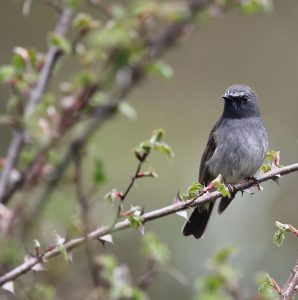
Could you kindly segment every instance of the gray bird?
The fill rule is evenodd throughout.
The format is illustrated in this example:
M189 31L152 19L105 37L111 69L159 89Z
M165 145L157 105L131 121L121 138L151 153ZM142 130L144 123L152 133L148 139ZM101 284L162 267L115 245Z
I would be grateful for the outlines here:
M254 175L260 167L264 160L268 146L268 137L262 121L260 115L257 95L248 85L236 84L228 88L222 97L224 100L224 109L221 117L214 126L210 133L207 145L202 157L199 172L199 182L206 186L220 174L221 174L226 184L235 184ZM186 236L192 235L196 238L201 238L205 230L215 202L211 202L208 207L204 206L195 208L183 229L183 234ZM218 212L221 213L228 207L234 196L230 198L224 196L219 203Z

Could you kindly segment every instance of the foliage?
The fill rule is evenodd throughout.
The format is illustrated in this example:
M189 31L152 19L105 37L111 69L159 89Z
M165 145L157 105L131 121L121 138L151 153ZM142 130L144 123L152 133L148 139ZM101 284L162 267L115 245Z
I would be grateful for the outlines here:
M160 57L167 49L176 44L180 37L187 33L199 14L210 17L235 7L246 13L271 9L271 0L227 1L147 1L143 0L127 1L117 1L49 0L44 2L59 12L54 31L47 34L44 39L48 47L46 53L34 48L14 47L11 62L0 67L0 83L9 88L6 104L6 111L1 117L1 124L13 130L14 134L9 153L1 161L2 172L0 182L3 187L0 198L7 206L0 207L1 212L0 232L2 236L0 259L2 272L9 270L25 257L25 263L33 257L38 259L38 263L30 269L35 272L44 270L44 256L55 248L67 263L74 258L65 246L69 235L86 233L104 220L106 212L101 210L108 203L98 200L100 208L91 209L92 199L108 180L106 167L109 163L102 158L97 148L98 144L91 137L100 126L115 115L121 113L131 120L135 120L138 114L129 102L129 92L147 76L159 76L168 80L174 76L174 69ZM97 250L84 235L85 253L89 264L88 276L92 277L94 286L87 291L88 299L120 299L143 300L149 299L146 288L159 272L166 272L174 276L177 272L170 264L170 248L153 233L146 233L142 238L142 252L147 268L139 280L133 278L134 270L122 263L107 249L105 254L98 255ZM113 188L104 198L118 207L115 220L111 220L111 232L118 220L128 220L131 227L136 228L144 235L143 208L138 205L132 205L125 211L126 199L136 180L147 177L156 178L157 174L151 168L141 171L151 152L158 152L169 158L174 158L174 151L164 139L165 134L162 129L155 129L149 139L140 143L134 152L138 163L136 171L124 192ZM210 274L198 280L196 299L231 299L231 292L238 290L238 271L226 262L236 249L229 246L216 252L210 262ZM28 299L59 299L57 285L66 286L65 270L61 271L64 265L60 262L55 264L45 278L54 285L39 282L40 278L36 275L33 284L24 283L17 287L16 295L24 293ZM40 236L53 227L68 231L64 238L55 233L54 245L46 234L45 243L35 240L34 254L20 247L20 242L31 240L33 235ZM270 151L262 168L264 173L280 166L279 151ZM182 200L195 199L205 188L198 182L194 182L180 196ZM294 229L288 225L278 224L278 231L273 239L278 246L283 242L285 233ZM273 282L266 277L259 290L265 299L269 299L268 288ZM219 180L214 180L214 187L224 196L229 196L229 189ZM59 72L68 60L74 69L70 75ZM24 14L29 14L34 1L24 0ZM114 242L111 234L97 238L102 242ZM15 282L9 281L3 288L13 293ZM89 157L90 147L96 148L96 155ZM115 141L115 147L121 147L121 141ZM86 167L88 161L92 167Z

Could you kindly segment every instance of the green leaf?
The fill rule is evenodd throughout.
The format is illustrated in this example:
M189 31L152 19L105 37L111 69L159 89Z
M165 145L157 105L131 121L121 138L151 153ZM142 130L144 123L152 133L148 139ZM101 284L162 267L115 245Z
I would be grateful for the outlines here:
M125 116L130 120L135 120L137 117L137 113L135 109L128 103L124 101L122 101L118 106L118 108L119 112L123 114Z
M243 2L242 7L241 7L243 12L249 14L258 12L262 11L267 12L273 11L272 10L273 5L272 0L248 0Z
M75 7L79 6L82 1L83 0L64 0L65 4L70 7L73 8L77 8Z
M94 183L99 184L101 184L105 182L107 178L106 173L102 159L98 158L96 159L95 160L95 167L93 175L93 179Z
M93 19L92 16L86 13L83 13L81 12L77 14L73 21L73 26L81 30L89 30L94 28L99 27L100 24L99 21Z
M64 53L69 54L71 51L71 45L69 41L65 38L61 36L59 36L54 33L50 33L48 37L48 42L50 46L55 46L64 52Z
M213 258L212 260L215 266L220 266L226 263L227 259L229 258L236 253L236 249L235 247L230 245L231 246L227 246L220 249L214 253Z
M17 54L16 54L13 56L12 63L17 73L22 74L25 72L26 68L26 63L24 59L21 55Z
M170 158L173 158L174 157L174 153L170 146L164 142L157 142L153 144L152 149L166 155Z
M7 65L0 67L0 82L6 83L13 79L15 77L16 71L14 67L15 66L10 65Z
M141 213L141 208L138 206L131 206L131 212L129 216L128 215L128 219L130 223L131 227L136 228L138 228L143 225L143 223Z
M73 78L73 82L74 86L84 87L82 88L84 88L94 84L97 82L97 74L91 70L85 70L77 73Z
M187 192L185 193L179 194L180 198L183 200L188 200L193 199L197 197L199 192L203 190L203 185L201 183L197 182L193 182L192 185L191 185L187 188Z
M259 282L258 292L259 294L262 298L262 300L276 300L280 298L277 293L273 288L273 283L271 277L267 274L258 274L257 279L258 284Z
M288 224L284 224L277 221L276 220L275 224L278 229L274 234L273 237L273 242L276 246L280 247L283 243L285 239L285 236L286 232L290 232L289 226Z
M262 165L260 169L261 171L265 173L271 171L271 166L267 164L262 164Z
M285 232L290 232L289 224L284 224L280 222L276 221L275 224L277 228Z
M279 153L280 152L275 150L271 150L267 152L266 155L266 159L269 161L273 161Z
M157 142L161 142L164 137L165 133L163 129L155 129L152 133L152 135L150 139L150 143L153 144Z
M140 227L143 223L142 224L142 220L140 216L139 216L132 215L128 217L128 219L130 223L131 227L136 228Z
M225 282L223 278L220 276L216 274L215 274L204 277L203 276L199 282L199 285L202 290L206 292L207 291L211 293L215 293L216 292L223 286Z
M65 247L65 238L64 238L60 236L55 232L54 231L54 236L58 250L62 255L67 263L72 261L72 257L69 254L66 248Z
M172 68L162 60L158 60L154 62L147 66L146 71L150 74L154 74L160 75L166 79L168 79L172 78L174 73Z
M219 181L214 181L214 185L216 188L218 192L220 192L223 197L231 197L228 187L223 183L217 182Z
M163 141L164 133L165 132L161 129L158 129L154 130L151 136L150 140L145 141L141 143L140 144L139 146L135 151L137 155L138 156L142 157L143 154L149 154L150 151L153 150L157 151L163 154L166 154L169 158L173 158L174 156L173 150L172 150L170 146Z
M104 254L106 255L101 255L96 258L96 262L98 266L104 270L103 274L106 279L112 282L113 281L113 277L114 271L117 266L117 262L116 258L112 255L110 254Z
M29 49L28 48L28 52L30 60L31 65L33 68L34 69L36 68L37 60L37 54L35 50L36 49L31 49L33 48Z
M169 249L166 244L161 242L159 238L153 233L146 233L142 240L142 251L145 256L156 261L159 265L164 265L168 263L170 258L170 253Z
M134 288L132 292L131 300L149 300L149 298L145 293L145 292L138 288Z
M26 299L35 300L41 299L44 300L52 300L57 298L56 295L56 289L52 286L36 282L34 285L31 285L26 288L24 294L26 295Z

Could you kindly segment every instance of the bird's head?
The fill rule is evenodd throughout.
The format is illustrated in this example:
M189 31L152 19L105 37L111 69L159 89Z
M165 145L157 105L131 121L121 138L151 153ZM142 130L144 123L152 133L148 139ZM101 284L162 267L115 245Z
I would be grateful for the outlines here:
M225 102L223 116L230 118L244 118L258 116L260 115L257 95L249 86L241 84L236 84L231 86L227 89L222 97Z

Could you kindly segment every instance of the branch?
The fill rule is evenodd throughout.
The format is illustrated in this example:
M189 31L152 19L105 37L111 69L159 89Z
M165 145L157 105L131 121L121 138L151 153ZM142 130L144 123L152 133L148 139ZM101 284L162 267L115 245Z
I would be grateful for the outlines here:
M89 124L82 136L75 138L71 143L61 163L57 168L53 177L38 203L37 211L43 206L43 202L48 198L50 192L63 174L72 158L75 148L85 144L92 133L99 128L103 122L113 116L119 103L124 100L127 95L134 87L138 85L140 81L146 77L145 66L152 61L163 55L164 52L176 44L181 36L186 32L185 27L189 24L199 11L205 8L211 2L208 0L185 0L185 5L188 11L188 13L183 20L177 21L167 26L153 39L148 42L148 54L143 61L136 65L128 67L125 71L126 82L120 84L108 99L111 104L103 106L102 105L97 108L89 121ZM24 142L24 133L20 132L15 138L10 147L8 153L6 166L5 166L0 179L0 202L7 203L14 193L24 185L25 177L16 183L8 190L7 187L8 178L11 171L16 164ZM39 101L42 94L40 92L45 90L47 81L50 76L52 68L48 68L44 67L48 76L40 76L41 83L36 88L37 92L31 95L31 98L25 111L25 115L29 117L37 102ZM61 15L61 19L56 29L66 25L71 16L72 12L70 11ZM50 62L51 60L54 65L59 55L54 59L55 56L50 55L50 48L47 56L51 57ZM60 30L55 33L63 35L66 32Z
M293 269L291 270L292 272L287 281L281 293L282 297L282 300L289 300L293 299L294 294L297 293L298 279L298 259Z
M45 62L40 74L36 85L32 91L26 107L25 109L24 116L25 121L29 119L32 115L37 105L41 99L45 91L48 84L54 67L58 59L62 53L61 50L54 46L51 46L48 51L45 58ZM25 139L26 135L25 128L20 129L15 131L13 139L8 149L7 156L5 161L4 168L1 174L0 181L0 202L3 202L3 199L6 192L10 174L13 169L17 164ZM55 34L61 36L65 36L72 14L72 10L69 8L67 8L62 11L59 19L56 26L55 30Z
M86 196L83 191L82 172L82 160L81 153L78 152L75 157L74 161L75 167L75 177L76 193L77 199L79 203L81 211L82 231L85 238L87 237L88 233L91 229L89 215L89 205ZM92 281L95 288L99 285L99 279L97 267L94 261L94 255L89 240L85 239L85 252L87 260Z
M185 2L189 11L189 15L182 20L167 26L150 44L148 48L148 55L139 63L135 65L127 67L124 71L125 73L125 80L122 81L110 95L107 100L108 104L98 106L95 110L84 130L82 130L82 134L79 135L72 140L64 156L54 172L52 178L46 187L40 198L37 200L37 204L33 211L33 215L37 216L42 210L45 203L51 194L53 189L59 181L71 161L74 154L79 148L86 144L91 135L108 119L112 117L117 111L118 106L127 96L146 76L145 66L162 55L168 49L172 47L176 44L183 33L186 25L189 24L196 15L198 11L206 7L209 2L208 0L187 0ZM30 225L28 223L24 228L29 229ZM31 218L32 220L36 218Z
M110 229L112 230L121 215L121 211L122 209L123 203L133 186L134 186L135 182L138 178L142 178L140 176L140 172L143 164L150 153L150 151L145 153L140 157L138 157L139 162L137 166L136 170L133 177L132 177L130 182L125 191L123 194L121 192L120 196L120 200L118 206L117 213L114 221Z
M194 200L183 201L177 202L173 204L156 210L145 213L142 216L142 222L145 223L152 220L161 218L189 208L190 207L195 207L203 203L214 201L222 195L216 191L211 193L207 193L198 197ZM61 254L61 247L56 246L53 248L46 251L38 257L32 257L27 260L14 269L5 274L0 277L0 287L7 282L12 281L31 270L36 265L41 262ZM87 236L87 240L98 240L99 238L111 233L121 231L131 227L128 219L126 219L117 223L112 230L107 226L102 227L90 232ZM268 172L262 175L257 178L258 183L259 183L273 179L280 175L284 175L298 171L298 163L296 163L291 165ZM284 299L292 299L290 297L294 293L298 278L298 265L296 264L294 275L288 281L286 291L288 291L290 296ZM82 237L70 240L64 244L64 247L68 252L86 242L86 237ZM235 191L241 191L247 189L255 184L255 180L248 180L235 185Z

